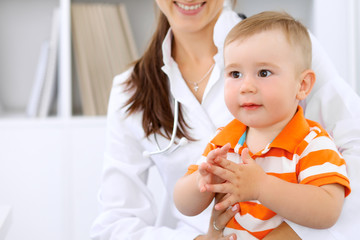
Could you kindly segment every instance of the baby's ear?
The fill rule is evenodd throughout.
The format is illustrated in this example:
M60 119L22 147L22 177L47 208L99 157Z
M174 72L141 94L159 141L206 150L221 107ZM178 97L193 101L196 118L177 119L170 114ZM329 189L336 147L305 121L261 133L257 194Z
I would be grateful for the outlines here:
M306 98L308 96L312 89L316 79L315 72L309 69L307 70L306 70L301 74L300 87L298 92L296 96L298 100L302 100Z

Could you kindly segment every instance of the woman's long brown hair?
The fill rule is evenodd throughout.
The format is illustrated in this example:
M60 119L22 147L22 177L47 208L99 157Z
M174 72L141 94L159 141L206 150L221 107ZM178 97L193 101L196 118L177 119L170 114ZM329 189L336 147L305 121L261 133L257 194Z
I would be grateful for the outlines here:
M147 137L152 134L156 133L170 139L173 127L174 119L173 111L171 105L172 101L170 92L168 79L166 75L161 69L163 65L162 43L170 27L169 23L165 15L159 10L157 27L149 44L142 57L134 63L134 67L131 76L125 83L127 86L127 90L133 93L129 100L127 101L126 106L128 106L127 113L132 114L136 112L143 112L142 123L146 138ZM179 104L178 127L176 137L180 138L184 137L190 140L195 140L188 134L189 127L184 119L181 108L181 104ZM233 1L234 6L236 1Z
M129 115L138 112L143 112L142 124L146 137L154 133L156 133L170 139L173 127L174 118L171 103L172 100L170 92L168 79L166 75L161 69L163 65L162 43L170 27L169 23L165 15L160 12L158 18L157 30L155 31L148 47L141 58L135 62L131 76L126 82L127 90L133 92L132 95L126 104L128 107L127 111ZM179 138L184 137L192 140L187 131L188 127L184 120L184 118L181 110L181 106L179 106L179 111L178 128L176 136Z

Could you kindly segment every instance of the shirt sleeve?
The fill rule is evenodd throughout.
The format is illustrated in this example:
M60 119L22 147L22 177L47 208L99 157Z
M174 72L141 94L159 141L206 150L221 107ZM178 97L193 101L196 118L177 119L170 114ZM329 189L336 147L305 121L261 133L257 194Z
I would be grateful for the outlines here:
M350 184L347 175L346 165L344 160L338 151L334 143L327 135L322 132L317 137L312 140L301 155L297 165L298 181L301 184L307 184L317 186L321 186L329 184L339 184L343 186L345 191L345 196L348 196L350 192Z
M342 212L338 221L332 228L325 230L316 230L290 224L300 237L304 239L356 239L358 235L358 226L360 226L360 219L355 216L360 216L360 116L360 98L338 73L318 41L311 33L311 37L313 50L313 69L316 74L316 80L314 88L303 104L305 117L312 120L319 122L333 138L338 149L345 159L352 192L345 200ZM317 238L310 236L318 236Z
M122 92L118 86L113 86L110 98L107 122L107 135L102 177L98 196L98 200L101 209L90 230L90 235L92 239L100 239L115 240L124 239L133 240L145 239L149 240L172 239L193 239L200 233L190 226L184 224L178 227L173 228L161 226L157 217L157 208L158 204L147 186L147 178L150 168L153 164L151 160L142 156L143 149L140 145L131 123L133 119L127 119L122 107L124 102L122 98ZM115 81L115 85L120 83Z

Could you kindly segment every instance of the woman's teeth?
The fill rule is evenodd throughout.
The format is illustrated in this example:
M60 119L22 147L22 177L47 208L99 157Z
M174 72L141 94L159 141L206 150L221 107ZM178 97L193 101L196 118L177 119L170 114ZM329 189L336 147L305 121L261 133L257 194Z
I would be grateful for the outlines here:
M190 6L182 4L177 2L176 5L177 3L177 7L178 6L184 10L188 11L195 10L201 7L202 5L202 3L200 3L196 5L192 5Z

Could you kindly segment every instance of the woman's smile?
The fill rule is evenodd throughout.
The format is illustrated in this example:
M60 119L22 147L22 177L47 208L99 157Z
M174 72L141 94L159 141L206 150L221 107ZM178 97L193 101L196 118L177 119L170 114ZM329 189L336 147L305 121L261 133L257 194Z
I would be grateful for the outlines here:
M202 8L205 4L207 2L203 2L194 4L186 4L175 1L175 5L180 11L181 12L185 14L192 15L198 13Z

